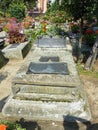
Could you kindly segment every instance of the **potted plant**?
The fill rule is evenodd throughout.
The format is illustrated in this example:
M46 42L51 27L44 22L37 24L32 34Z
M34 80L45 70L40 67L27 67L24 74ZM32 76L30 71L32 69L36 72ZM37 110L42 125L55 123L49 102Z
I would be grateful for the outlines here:
M25 42L27 39L26 40L26 36L23 32L23 28L24 29L22 24L20 23L16 23L18 22L14 19L12 19L4 26L3 30L7 32L8 36L9 37L7 37L10 44L19 43L17 44Z

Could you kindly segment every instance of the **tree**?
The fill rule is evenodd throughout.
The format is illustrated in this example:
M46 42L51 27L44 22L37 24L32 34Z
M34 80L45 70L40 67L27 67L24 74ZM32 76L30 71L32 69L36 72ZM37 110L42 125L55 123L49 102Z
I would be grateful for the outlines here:
M4 17L5 15L5 14L7 11L11 2L13 1L11 0L2 0L0 3L0 8L3 13L4 11Z
M94 62L95 62L98 52L98 37L97 37L92 49L90 55L87 60L85 64L84 69L88 70L92 70Z
M80 20L80 34L79 45L79 49L78 53L79 51L78 57L78 61L80 56L81 56L81 51L80 53L81 47L83 36L83 22L84 18L88 16L89 15L93 14L94 16L95 14L98 20L98 15L97 17L98 13L97 14L98 10L97 12L98 8L98 5L97 7L98 3L98 0L62 0L62 5L61 3L62 9L63 9L69 13L74 19L76 22L76 20Z
M26 5L27 2L29 6L28 5L28 9L31 8L33 8L36 4L36 0L1 0L0 4L0 8L2 12L3 10L4 14L7 12L8 12L10 4L15 3L24 3Z
M25 16L25 12L26 8L23 2L19 3L20 2L15 2L14 4L14 2L10 4L9 9L10 16L13 17L17 18L18 20L22 20Z

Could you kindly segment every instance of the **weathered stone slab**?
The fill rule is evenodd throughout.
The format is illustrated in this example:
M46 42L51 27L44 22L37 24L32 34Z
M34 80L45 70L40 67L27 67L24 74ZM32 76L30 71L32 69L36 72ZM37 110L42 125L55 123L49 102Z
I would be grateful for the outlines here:
M11 97L8 101L3 109L3 114L8 117L20 118L18 119L23 118L29 120L47 120L60 121L64 121L64 116L69 115L73 117L77 117L83 119L90 120L91 116L90 114L89 107L85 101L86 100L82 100L82 99L78 101L70 102L54 102L56 101L50 102L51 101L47 102L39 101L28 100L24 100L14 99Z
M19 71L17 73L13 80L14 85L15 84L17 83L20 84L18 83L25 84L30 84L45 85L49 85L66 86L79 86L81 84L80 81L76 67L76 65L74 63L73 58L70 52L68 51L63 50L62 48L62 50L56 49L58 50L53 49L49 50L48 49L44 50L40 48L35 48L35 50L31 50L31 52L29 56L29 58L28 56L26 61L25 59L25 62L21 67ZM59 63L63 62L67 63L68 68L69 72L69 75L64 76L66 75L56 74L27 74L27 73L30 63L33 62L39 63L40 61L41 56L58 56L59 58ZM52 61L48 61L51 63L52 63Z
M68 75L69 74L67 64L63 62L59 62L61 63L57 62L50 62L52 63L44 62L35 63L37 62L31 62L28 68L27 74L61 74Z
M35 93L37 93L42 94L40 93L45 94L51 94L60 95L64 95L68 96L70 94L74 96L79 96L80 94L82 98L82 94L83 94L81 90L82 87L81 86L79 90L78 87L74 86L76 87L72 86L68 87L70 86L67 86L63 87L65 86L52 86L46 85L48 86L38 85L27 85L17 84L12 86L12 91L15 96L17 92L24 93L32 93L30 94Z
M28 42L23 42L25 43L17 44L11 44L4 48L2 51L3 52L5 57L9 59L18 59L16 60L20 59L23 59L26 55L30 49L30 45L31 46Z
M59 62L59 57L58 56L54 56L48 57L50 56L41 56L39 60L41 62L48 62L50 60L53 62Z
M46 37L43 38L39 38L36 43L37 43L37 46L40 47L53 48L55 47L60 48L66 47L66 39L64 38L56 37L50 38L48 37L44 38Z

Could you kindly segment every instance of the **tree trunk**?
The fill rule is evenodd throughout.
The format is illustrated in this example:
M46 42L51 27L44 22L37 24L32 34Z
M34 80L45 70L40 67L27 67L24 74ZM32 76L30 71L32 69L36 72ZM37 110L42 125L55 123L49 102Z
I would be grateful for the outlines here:
M78 48L78 49L77 62L81 61L81 49L83 37L82 31L83 32L82 30L83 28L83 18L81 18L80 33L79 43Z
M97 37L94 45L93 46L91 53L86 62L84 66L84 69L88 70L92 70L93 66L97 56L98 52L98 37Z

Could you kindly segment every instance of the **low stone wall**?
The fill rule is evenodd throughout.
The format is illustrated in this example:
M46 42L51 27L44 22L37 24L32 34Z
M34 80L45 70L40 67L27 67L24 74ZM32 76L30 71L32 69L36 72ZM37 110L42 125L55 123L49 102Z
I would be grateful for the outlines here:
M5 57L9 59L18 59L16 60L22 59L26 56L31 47L31 45L32 44L28 43L28 41L20 44L11 44L4 48L2 51L3 52Z

